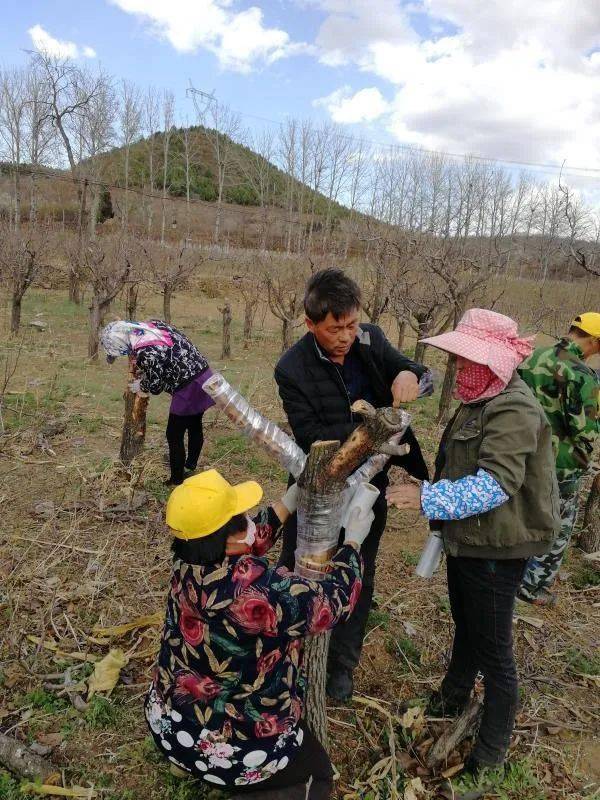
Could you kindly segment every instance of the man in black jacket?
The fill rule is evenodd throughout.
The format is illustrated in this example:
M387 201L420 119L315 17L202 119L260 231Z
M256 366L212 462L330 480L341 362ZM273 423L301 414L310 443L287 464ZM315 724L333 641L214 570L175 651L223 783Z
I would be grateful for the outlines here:
M308 453L313 442L320 440L346 440L361 421L351 412L351 404L358 399L364 399L376 407L385 407L415 400L419 390L419 380L428 369L415 363L395 349L378 326L359 323L361 295L358 285L341 270L327 269L314 274L307 285L304 301L308 333L282 356L275 370L275 377L291 429L299 446ZM353 671L359 662L366 624L373 597L376 558L380 540L386 525L387 507L385 496L388 480L384 470L371 481L382 491L373 509L375 517L371 530L361 550L364 561L364 577L361 595L350 621L336 628L332 636L329 652L327 694L334 699L343 700L350 698L353 690ZM408 454L392 461L420 481L428 478L428 472L416 439L409 428L403 441L411 446ZM296 518L295 514L284 528L281 564L293 569L296 544Z

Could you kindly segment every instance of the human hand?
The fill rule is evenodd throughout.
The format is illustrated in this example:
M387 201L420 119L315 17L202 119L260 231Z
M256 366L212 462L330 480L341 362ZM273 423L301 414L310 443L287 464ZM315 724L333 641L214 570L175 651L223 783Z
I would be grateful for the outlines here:
M391 390L393 398L393 407L397 408L400 404L415 401L419 395L419 383L415 374L407 370L399 372L391 385Z
M130 391L135 394L140 394L141 392L141 379L136 379L134 380L128 384L129 391Z
M386 500L401 510L421 510L421 483L416 481L410 483L393 485L389 487L386 492Z
M345 530L344 544L354 545L359 550L370 531L374 518L374 513L370 510L366 513L358 507L351 510Z

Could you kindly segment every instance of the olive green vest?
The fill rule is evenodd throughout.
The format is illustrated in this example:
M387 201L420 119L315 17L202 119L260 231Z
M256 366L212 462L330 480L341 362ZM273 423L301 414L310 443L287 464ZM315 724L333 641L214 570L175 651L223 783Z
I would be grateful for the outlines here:
M441 526L446 552L451 555L487 558L526 558L547 552L560 527L558 491L555 472L551 428L541 407L526 384L516 374L504 391L490 400L461 406L443 435L436 479L448 479L454 481L483 469L495 478L509 497L506 503L488 512L461 520L443 521Z

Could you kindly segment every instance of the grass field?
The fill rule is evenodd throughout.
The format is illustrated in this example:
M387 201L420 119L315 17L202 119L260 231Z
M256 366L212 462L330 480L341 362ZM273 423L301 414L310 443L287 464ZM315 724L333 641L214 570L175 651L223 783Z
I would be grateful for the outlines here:
M42 744L63 773L64 785L91 786L104 800L183 800L220 795L172 775L148 737L141 709L158 641L159 626L141 626L119 637L98 630L162 611L169 574L169 537L163 523L163 505L167 495L164 430L169 398L151 398L146 451L135 468L133 497L117 465L126 365L90 364L85 358L87 338L86 311L68 304L62 291L33 291L26 297L22 340L0 339L0 355L18 365L8 387L3 414L5 433L0 438L0 728L25 742ZM357 677L357 698L349 706L329 708L332 758L339 772L337 797L373 799L436 797L439 785L418 761L440 729L440 723L412 723L397 712L400 702L421 700L444 674L452 631L443 569L429 582L412 576L427 531L418 515L392 512L379 556L377 600ZM599 719L600 635L598 573L585 566L574 549L564 567L557 608L549 612L519 605L515 633L523 696L507 778L494 796L511 800L599 797L600 773ZM241 314L235 305L233 358L221 363L218 301L191 291L174 299L173 317L231 383L240 388L265 415L284 422L271 375L280 347L279 331L269 316L246 353L240 347ZM254 477L263 484L268 500L284 489L285 474L261 452L246 443L215 411L208 412L202 466L217 466L232 480ZM68 698L111 647L120 647L129 657L120 682L109 699L97 696L79 711ZM438 436L434 398L414 406L414 427L432 461ZM0 800L22 798L17 781L0 770ZM160 297L144 297L139 318L160 314ZM392 791L388 766L391 740L397 756L397 787ZM35 315L49 324L41 333L27 326ZM455 781L456 792L473 788Z

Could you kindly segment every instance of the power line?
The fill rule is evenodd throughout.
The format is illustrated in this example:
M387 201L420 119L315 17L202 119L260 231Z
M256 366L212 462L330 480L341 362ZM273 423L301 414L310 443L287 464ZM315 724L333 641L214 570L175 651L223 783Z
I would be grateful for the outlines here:
M475 160L480 162L533 168L540 172L553 175L557 173L572 177L586 177L594 179L600 178L600 168L590 167L570 166L565 170L562 165L512 159L490 157L475 154L455 153L450 151L436 150L403 143L384 143L365 137L357 137L340 131L339 136L356 143L364 142L380 149L401 150L464 160ZM242 117L253 119L280 127L283 122L257 115L232 109ZM591 172L595 175L578 174Z

